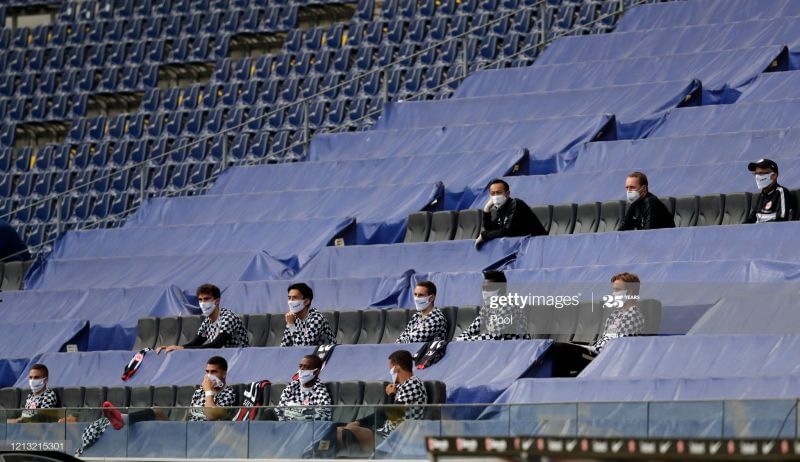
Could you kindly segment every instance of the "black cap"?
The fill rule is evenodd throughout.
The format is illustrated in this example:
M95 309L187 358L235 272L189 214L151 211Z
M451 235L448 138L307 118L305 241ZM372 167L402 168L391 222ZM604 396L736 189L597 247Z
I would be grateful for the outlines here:
M758 167L771 169L776 175L778 172L778 168L777 164L773 161L767 158L763 158L748 164L748 170L752 172Z

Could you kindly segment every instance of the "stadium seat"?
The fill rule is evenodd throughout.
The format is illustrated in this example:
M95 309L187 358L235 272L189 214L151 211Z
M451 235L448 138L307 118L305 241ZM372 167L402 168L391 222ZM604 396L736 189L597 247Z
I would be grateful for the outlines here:
M159 330L159 318L153 317L148 317L138 319L136 339L133 349L136 351L146 348L155 348Z
M269 327L270 315L266 314L249 314L244 316L243 320L247 329L250 342L250 346L257 347L266 346L270 331Z
M482 210L478 209L466 209L458 212L458 221L456 231L453 239L459 240L464 239L476 239L480 234L482 227L482 223L483 219Z
M196 335L199 328L203 321L203 316L183 316L181 319L181 330L179 339L177 344L182 345L192 340Z
M32 261L17 261L15 262L6 262L4 265L4 271L2 283L0 290L7 291L22 290L25 274L32 264Z
M16 388L0 388L0 408L5 409L20 409L20 404L21 396L20 389Z
M179 344L178 343L181 333L181 317L175 316L163 317L159 319L156 346L166 346Z
M573 230L573 234L588 233L592 233L597 231L599 225L600 213L600 202L595 202L593 203L582 203L577 206L576 213L575 225Z
M66 387L61 390L61 394L60 399L62 407L73 409L77 409L83 407L84 401L84 387Z
M572 338L575 332L580 305L576 306L563 307L562 309L556 309L552 305L543 309L554 312L552 320L550 332L550 338L557 342L569 342Z
M102 387L88 387L84 389L83 400L83 404L81 409L78 413L78 420L82 422L90 422L100 417L101 413L100 409L103 403L106 399L106 389Z
M552 207L552 222L550 226L549 233L550 236L564 234L572 234L575 227L577 204L564 204L562 205L557 205Z
M577 306L577 319L574 334L571 339L572 343L585 344L594 344L603 327L604 317L603 306L599 302L592 306L591 302L583 302Z
M417 212L409 215L406 228L404 243L424 242L428 239L431 229L431 212Z
M394 343L406 327L409 319L409 311L404 309L391 309L386 311L385 326L382 337L381 343Z
M354 344L358 343L358 338L361 331L362 319L362 313L359 309L358 311L346 311L336 312L338 317L337 324L337 334L336 338L337 344Z
M699 200L698 196L683 196L675 198L675 206L674 219L676 227L685 227L696 226L698 221L699 205Z
M666 196L658 198L661 200L661 201L665 206L671 215L674 217L675 213L675 198L673 197Z
M265 346L279 346L283 338L284 329L286 326L285 315L281 312L276 314L270 314L268 326L269 330L269 334L267 338L267 342ZM333 325L332 328L336 329Z
M362 312L360 333L358 336L358 344L380 344L385 328L386 311L382 309L367 309ZM340 322L341 320L341 313L340 315Z
M358 405L362 404L364 395L364 382L358 381L342 381L338 382L337 395L332 397L335 404L342 407L337 407L333 409L332 418L333 422L349 423L355 420L358 414Z
M440 308L448 323L448 329L446 341L450 341L452 339L456 324L458 308L454 306L449 306Z
M539 220L543 226L546 231L550 232L552 222L553 210L553 206L549 205L541 205L537 206L531 207L531 209L534 214Z
M122 408L127 407L130 402L130 388L126 386L114 386L106 388L106 400L112 403L115 407Z
M651 299L645 299L637 304L645 320L644 335L656 335L660 333L660 325L662 318L662 305L659 300Z
M477 316L479 312L479 307L475 306L460 306L457 311L456 322L453 331L453 338L458 337L461 333L467 329Z
M440 381L425 381L424 383L428 399L426 404L443 404L446 402L447 394L445 383ZM432 406L425 409L425 411L423 419L430 420L436 420L441 418L441 408Z
M458 219L459 216L457 212L451 211L440 211L431 213L431 226L429 235L427 241L433 241L452 240L456 232Z
M600 214L597 232L607 232L616 231L624 218L626 205L625 201L608 201L600 204Z
M724 195L724 211L721 224L723 225L736 224L742 223L749 213L751 205L751 193L735 193Z
M153 406L153 386L145 385L141 386L132 387L130 391L130 404L131 410L140 410L147 409Z
M160 408L168 408L174 406L176 398L176 386L164 385L166 386L157 386L153 388L153 406Z

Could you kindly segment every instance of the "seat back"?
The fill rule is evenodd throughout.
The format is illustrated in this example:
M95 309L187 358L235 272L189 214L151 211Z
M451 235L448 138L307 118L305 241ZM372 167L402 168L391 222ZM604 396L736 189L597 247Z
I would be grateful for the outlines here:
M338 383L338 395L333 400L336 405L351 405L354 407L338 407L334 409L332 417L333 422L351 422L357 419L358 411L358 406L362 403L364 395L364 382L358 381L343 381Z
M431 226L429 234L428 241L435 241L452 240L455 236L459 216L457 212L451 211L438 211L431 214Z
M479 209L466 209L458 212L458 220L455 234L453 238L457 240L466 239L476 239L479 235L482 228L483 212Z
M603 313L602 304L596 302L593 306L591 302L581 302L577 308L577 316L575 332L572 338L572 343L587 344L594 344L602 328L603 318Z
M361 325L358 341L359 344L377 344L381 343L382 338L385 326L386 311L382 309L367 309L362 312Z
M405 328L409 319L409 311L404 309L389 309L391 310L386 310L384 330L382 336L381 343L394 343Z
M735 193L724 195L724 210L721 225L737 224L741 224L749 214L751 206L751 193Z
M531 211L534 213L541 223L546 231L549 233L551 228L553 208L551 205L540 205L531 207Z
M145 348L151 348L155 347L156 341L158 336L159 322L159 318L151 317L147 317L138 319L136 340L133 348L135 352Z
M431 225L431 212L417 212L409 214L407 222L406 231L404 239L404 243L424 242L427 241L430 233Z
M261 347L266 346L269 338L270 330L270 324L271 318L269 314L246 314L244 319L251 347ZM277 342L280 343L280 338Z
M112 387L108 387L106 390L106 400L112 403L116 407L128 407L130 400L130 388L126 386L116 386Z
M577 207L577 204L560 204L552 207L552 222L548 233L549 235L572 234L575 227L575 223Z
M182 345L194 339L203 321L203 317L198 315L196 316L183 316L181 319L181 323L180 334L178 344Z
M156 346L164 346L175 345L178 343L181 332L181 317L175 316L163 317L159 319L157 340L156 342Z
M269 332L265 346L279 346L283 338L283 333L286 326L285 314L281 313L277 313L273 314L269 314L269 321L268 326Z
M651 299L644 299L639 302L638 306L645 319L645 326L643 334L646 335L657 335L660 331L660 324L662 316L662 305L659 300Z
M711 226L720 225L723 219L725 204L725 196L720 194L714 194L712 195L700 196L698 204L698 214L696 226Z
M474 320L478 314L478 306L459 306L456 315L455 325L453 329L453 338L458 337L463 331L467 329Z
M699 205L699 196L681 196L676 198L675 199L675 206L674 219L676 227L695 227L698 221Z
M362 312L359 310L355 311L344 311L338 312L338 321L336 330L337 334L336 336L337 344L354 344L358 343L358 339L361 331L362 319Z
M458 311L458 307L453 306L449 306L440 308L448 324L447 335L446 340L449 341L453 338L453 333L455 329L457 318Z
M590 202L577 205L575 223L573 231L573 234L584 233L591 233L596 232L599 226L600 210L600 202Z

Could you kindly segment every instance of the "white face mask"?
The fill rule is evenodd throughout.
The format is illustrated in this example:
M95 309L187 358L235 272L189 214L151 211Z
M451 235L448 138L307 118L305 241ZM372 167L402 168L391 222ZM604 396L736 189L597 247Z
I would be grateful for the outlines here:
M45 383L43 378L41 379L29 379L29 384L30 388L33 393L37 393L42 390L45 386Z
M224 384L223 380L222 380L216 376L211 374L206 374L208 378L212 384L214 388L221 388L225 385Z
M755 175L755 179L757 187L760 191L767 187L772 183L771 172L767 174Z
M288 305L290 312L296 314L300 312L304 309L304 301L302 300L291 300L293 301L288 301Z
M390 371L391 383L396 383L397 381L397 374L395 366L389 369L389 373Z
M496 291L482 291L482 297L485 305L489 305L493 297L497 297L498 296L500 291L498 290L494 290Z
M299 380L301 384L305 385L313 380L315 376L315 370L298 370L298 374Z
M627 201L628 203L632 203L639 199L640 198L640 194L638 190L633 190L635 191L626 191L626 195Z
M491 200L492 200L494 206L498 208L502 207L505 203L507 199L508 198L504 195L494 195L496 196L491 196Z
M423 311L427 308L430 303L430 296L426 297L414 297L414 301L415 307L417 311Z
M203 315L207 317L211 315L216 307L214 302L213 301L209 301L207 302L200 302L199 305Z

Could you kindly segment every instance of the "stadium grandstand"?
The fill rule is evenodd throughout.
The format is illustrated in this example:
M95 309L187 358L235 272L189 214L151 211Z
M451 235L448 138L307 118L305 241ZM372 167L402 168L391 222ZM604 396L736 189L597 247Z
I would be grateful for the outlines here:
M425 459L432 456L530 459L529 448L552 458L603 458L627 449L627 458L731 457L800 458L800 380L795 345L800 346L800 245L800 156L800 0L0 0L0 356L0 461L7 451L55 451L87 460L312 459Z

